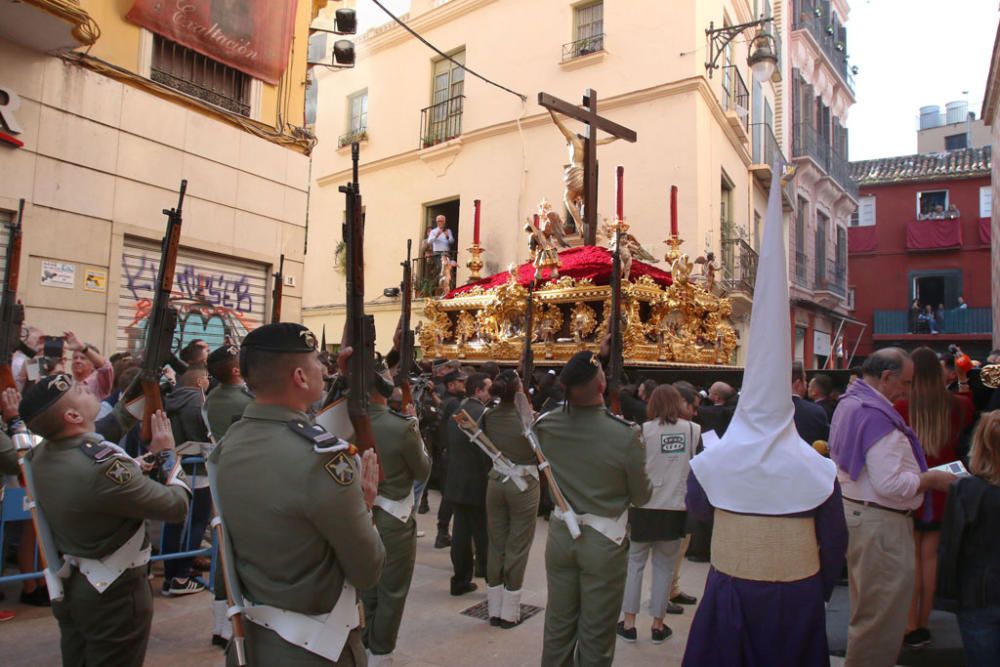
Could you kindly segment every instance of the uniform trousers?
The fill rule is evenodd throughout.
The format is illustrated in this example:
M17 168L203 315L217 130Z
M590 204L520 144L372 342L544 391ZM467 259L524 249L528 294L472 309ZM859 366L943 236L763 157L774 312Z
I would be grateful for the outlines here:
M86 667L112 664L118 667L140 667L144 661L153 613L152 593L146 575L146 565L125 571L103 594L99 593L75 567L64 585L64 600L52 603L52 610L60 628L60 644L63 667Z
M524 492L520 491L512 481L502 482L497 473L491 473L487 486L486 505L488 535L487 584L492 587L503 585L508 591L519 591L522 587L530 550L534 537L540 494L540 484L533 476L524 478L528 486Z
M416 522L412 516L404 523L380 508L373 509L375 526L385 547L386 557L378 585L361 593L365 612L364 644L373 655L385 655L394 651L414 568L416 552Z
M450 583L453 591L470 583L476 571L485 572L488 539L485 506L453 503L454 513L451 548L450 552L454 573ZM475 546L475 555L472 553Z
M629 546L627 540L618 546L590 527L584 526L580 537L574 541L562 520L553 520L550 524L546 548L546 569L548 590L541 664L545 667L559 667L575 665L582 667L609 666L613 662L616 637L616 623L623 599Z
M367 665L367 659L362 641L362 628L356 628L350 632L344 648L338 660L334 662L287 642L274 632L249 621L243 623L246 637L245 646L248 667L351 667ZM237 663L235 651L231 642L227 651L226 667L236 667Z
M901 646L914 587L915 559L912 518L896 512L862 505L845 499L843 504L849 535L847 557L851 610L845 667L884 667L895 665Z
M679 558L682 539L648 542L631 542L629 549L627 576L622 610L626 613L637 614L641 603L642 584L645 567L651 553L653 566L652 585L649 612L652 617L662 619L665 615L676 564Z

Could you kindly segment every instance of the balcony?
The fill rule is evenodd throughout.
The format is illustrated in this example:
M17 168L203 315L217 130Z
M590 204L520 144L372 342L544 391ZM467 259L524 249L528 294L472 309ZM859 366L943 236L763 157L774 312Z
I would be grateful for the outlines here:
M849 195L856 200L858 196L858 185L850 176L850 166L847 160L834 151L830 144L828 139L820 135L816 130L807 123L800 122L793 125L792 140L792 155L794 159L801 158L810 158L835 182Z
M758 263L758 254L743 238L725 238L721 241L722 259L722 284L728 292L743 292L749 295L753 295Z
M808 256L803 252L796 251L795 254L795 264L792 281L796 286L806 289L810 289L810 284L808 278Z
M963 244L962 224L959 218L951 219L935 219L911 220L906 223L906 249L910 251L951 250L959 249Z
M451 251L447 253L437 253L412 259L412 298L416 299L431 298L445 295L456 287L457 251ZM450 262L452 266L446 276L442 276L442 268L446 268L444 262Z
M751 123L749 127L751 142L751 170L765 188L769 186L771 177L771 168L777 156L779 162L779 167L785 163L785 159L773 131L772 127L766 123Z
M58 53L94 44L100 36L100 30L97 24L81 6L79 0L65 0L58 2L36 0L35 2L0 2L0 39L7 40L39 53Z
M940 333L935 336L950 334L960 336L984 337L992 334L992 308L968 308L947 310L943 314L943 323L939 322ZM873 335L878 336L924 335L931 336L928 323L912 321L908 310L874 310L873 315Z
M749 130L749 108L750 100L749 91L737 67L732 65L722 67L722 95L720 102L723 109L730 117L730 123L741 126L745 135Z
M811 35L821 50L826 56L834 69L844 82L853 95L854 91L854 79L848 63L846 47L846 30L841 26L842 33L838 36L834 27L829 23L829 3L822 0L796 0L792 26L792 30L805 30Z
M599 52L604 50L604 33L595 35L564 44L562 47L562 57L561 62L565 62L588 55Z
M419 148L424 149L444 142L459 136L462 130L462 119L465 95L459 95L427 107L421 110L421 128Z
M339 136L338 139L338 148L342 148L356 142L360 143L368 138L366 127L362 127Z
M846 284L846 276L847 272L845 264L839 263L834 260L826 260L825 264L821 262L817 263L815 290L818 292L824 291L829 292L841 298L846 298L847 293Z

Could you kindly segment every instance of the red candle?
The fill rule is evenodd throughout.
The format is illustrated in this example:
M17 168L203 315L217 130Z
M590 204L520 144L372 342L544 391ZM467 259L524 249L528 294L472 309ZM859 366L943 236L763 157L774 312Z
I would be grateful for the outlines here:
M474 245L479 245L480 241L480 200L476 199L474 202Z
M677 193L678 189L677 186L671 186L670 199L670 215L671 235L676 238L678 235L677 210Z
M617 184L616 213L618 221L624 221L623 210L623 188L624 166L618 166L616 170Z
M534 214L534 220L533 218L535 228L539 228L539 214L535 213L537 214Z

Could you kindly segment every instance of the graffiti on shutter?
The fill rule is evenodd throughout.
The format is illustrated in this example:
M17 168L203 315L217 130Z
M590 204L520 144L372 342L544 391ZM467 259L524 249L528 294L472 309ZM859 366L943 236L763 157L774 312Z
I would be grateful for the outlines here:
M236 258L213 255L182 248L179 253L170 303L179 311L173 344L175 352L193 339L204 339L212 349L221 346L227 337L237 345L248 332L262 324L268 297L267 266ZM117 350L136 351L142 348L147 318L151 310L160 257L159 245L135 239L127 238L124 245L121 263L121 281L119 293L118 331Z

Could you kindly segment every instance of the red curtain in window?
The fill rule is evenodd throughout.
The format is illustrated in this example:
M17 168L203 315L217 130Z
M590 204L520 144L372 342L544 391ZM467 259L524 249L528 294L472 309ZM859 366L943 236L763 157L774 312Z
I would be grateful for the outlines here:
M943 248L951 248L961 246L962 242L962 233L961 222L958 218L950 220L917 220L908 222L906 229L906 248L912 250L925 250Z
M991 244L991 218L980 218L978 221L978 230L980 241L987 246Z
M126 16L128 20L164 37L270 84L276 84L287 66L296 12L297 0L136 0Z
M852 253L858 253L871 252L877 249L876 226L865 226L863 227L852 227L848 228L848 250Z

